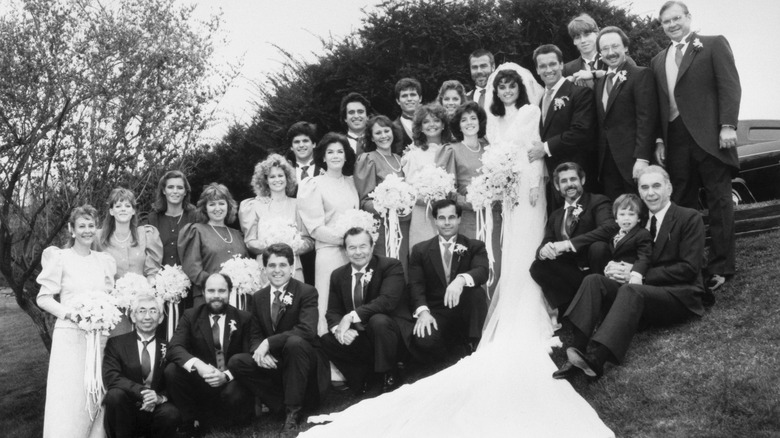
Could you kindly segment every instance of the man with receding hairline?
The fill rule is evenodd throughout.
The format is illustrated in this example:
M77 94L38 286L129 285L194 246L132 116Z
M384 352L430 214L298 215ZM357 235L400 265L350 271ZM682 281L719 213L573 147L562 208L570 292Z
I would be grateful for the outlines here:
M484 49L477 49L469 55L469 66L472 79L474 80L475 88L466 94L466 98L471 101L476 101L480 107L484 109L485 96L488 78L495 68L494 56L491 52Z

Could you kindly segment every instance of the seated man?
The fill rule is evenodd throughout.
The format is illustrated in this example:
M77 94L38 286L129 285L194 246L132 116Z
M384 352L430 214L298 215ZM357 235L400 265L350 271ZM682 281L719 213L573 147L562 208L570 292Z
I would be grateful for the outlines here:
M103 381L107 391L104 400L105 416L103 421L108 438L129 438L139 436L162 438L173 436L180 421L179 411L164 395L165 381L163 373L166 346L164 339L155 337L156 330L164 317L162 300L151 295L146 294L136 296L131 304L131 318L136 327L134 331L109 339L105 347L102 367Z
M557 166L552 174L555 187L564 198L564 206L554 211L549 217L546 225L544 238L537 252L537 258L530 267L530 274L540 286L551 308L564 310L575 294L588 270L601 274L611 254L607 242L597 242L578 248L575 254L567 241L581 235L587 234L600 227L606 227L614 224L610 200L603 195L584 193L583 186L586 176L580 165L572 162L565 162Z
M329 332L320 337L328 357L344 375L354 392L359 393L363 391L368 374L372 371L381 377L383 392L391 391L397 385L396 366L403 340L402 333L411 333L411 323L405 296L405 282L402 264L396 259L373 255L374 238L363 228L351 228L345 233L344 244L349 263L333 271L330 281L330 289L326 316Z
M263 252L263 260L270 284L254 294L250 311L253 317L250 353L240 353L233 356L228 365L236 380L247 387L273 411L278 412L286 411L286 418L282 431L289 432L297 430L301 409L305 404L317 404L329 384L329 366L324 354L319 348L319 339L316 335L318 318L318 294L315 288L292 278L294 267L294 254L292 248L285 244L272 244Z
M232 286L231 278L217 272L207 278L203 286L205 303L184 312L169 345L168 357L170 361L164 371L168 390L172 400L180 410L183 422L183 432L197 434L202 432L201 422L208 422L218 419L212 417L218 413L229 424L247 423L251 420L254 404L248 391L237 383L226 366L233 355L249 351L251 332L251 315L228 304Z
M488 279L489 271L488 257L484 243L478 240L470 239L458 233L462 210L454 201L446 199L434 203L431 209L439 235L429 240L418 243L412 250L409 266L410 298L416 321L411 342L412 351L416 359L426 362L443 360L449 347L469 347L469 354L478 343L487 312L487 295L482 287Z
M653 165L641 171L638 182L640 196L651 213L647 228L654 240L650 266L640 284L630 284L633 268L631 264L610 264L604 275L592 274L585 278L565 316L574 326L573 346L567 349L568 361L552 377L567 378L581 371L592 377L602 376L605 362L621 363L636 331L646 326L665 326L680 323L695 315L703 315L702 297L704 293L701 269L704 255L705 230L702 218L698 211L678 206L670 201L672 186L668 174L663 168Z

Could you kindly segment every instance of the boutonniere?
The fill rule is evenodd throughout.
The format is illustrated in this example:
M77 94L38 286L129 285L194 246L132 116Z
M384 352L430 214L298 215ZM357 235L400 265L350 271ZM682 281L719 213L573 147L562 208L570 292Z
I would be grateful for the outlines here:
M557 111L562 108L566 107L566 101L568 101L570 97L566 96L562 96L564 97L556 98L554 100L554 110Z
M373 274L373 269L369 269L363 276L361 280L363 284L365 288L370 282L372 278Z
M584 210L582 206L583 205L577 204L572 212L572 216L573 216L575 222L579 220L579 217L582 212Z
M288 291L286 291L282 297L281 299L281 303L283 307L284 308L291 305L293 301L293 294Z
M455 244L455 246L453 248L453 252L456 254L461 256L467 252L467 247L461 244Z
M230 330L229 335L230 337L236 330L237 332L237 324L235 320L231 320L229 323Z
M699 38L695 38L692 43L695 51L697 51L703 48L703 44L701 42Z
M626 70L622 70L618 72L617 72L615 76L615 78L618 82L622 82L626 81L627 77L627 73Z
M167 344L163 343L162 343L160 345L160 362L161 364L164 363L167 351Z

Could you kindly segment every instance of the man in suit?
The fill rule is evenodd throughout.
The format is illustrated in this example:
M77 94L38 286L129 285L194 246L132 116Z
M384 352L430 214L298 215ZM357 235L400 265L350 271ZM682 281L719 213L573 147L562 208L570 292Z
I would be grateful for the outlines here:
M584 277L590 272L601 273L609 260L610 254L609 246L604 242L591 242L587 245L582 245L574 252L568 241L615 224L610 200L602 195L588 193L582 188L587 176L577 163L569 162L558 165L552 174L555 187L564 199L564 205L553 212L548 219L543 240L537 251L536 260L531 264L530 271L532 277L540 286L551 308L564 310L576 293Z
M350 92L341 101L340 109L341 119L347 130L346 134L350 145L355 152L356 156L362 154L365 140L364 135L370 111L370 104L368 100L360 94L355 92Z
M708 254L707 273L709 277L706 285L710 291L717 289L735 273L735 235L731 180L739 168L736 131L741 95L741 86L732 51L728 42L723 36L705 36L691 32L691 16L686 5L679 1L669 1L662 6L659 17L664 31L671 39L671 45L655 56L651 63L659 87L658 98L661 114L661 135L656 144L656 157L659 163L666 164L674 188L673 199L678 205L698 209L698 194L701 187L705 188L711 244Z
M571 20L567 27L569 34L580 53L580 57L565 64L563 68L563 75L568 80L578 85L592 89L594 88L595 80L603 76L606 72L606 65L599 55L599 51L596 42L599 30L595 21L590 15L583 13Z
M704 291L701 272L704 250L705 233L702 218L698 211L678 206L670 201L672 186L667 172L661 167L654 165L642 170L638 181L640 196L651 213L647 225L654 242L649 268L642 279L643 284L630 284L633 266L627 263L610 265L603 275L592 274L585 278L565 316L574 326L573 346L567 349L568 361L552 377L566 378L583 371L587 376L598 377L602 375L605 362L621 363L636 331L645 326L666 326L683 322L693 316L703 314L702 297Z
M238 353L229 360L228 367L238 382L246 386L274 412L287 411L282 432L291 432L298 429L301 410L305 404L312 405L317 404L330 383L329 378L330 369L324 354L319 348L319 340L316 334L318 315L318 294L315 288L293 279L294 252L287 244L273 244L268 247L262 256L270 284L254 294L250 311L253 319L250 353Z
M469 61L470 73L476 87L465 95L469 101L476 101L480 107L484 109L485 96L488 78L495 68L494 56L491 52L484 49L479 49L469 54Z
M622 30L616 27L610 26L600 31L597 41L602 57L608 66L607 74L596 81L595 92L599 129L599 178L604 190L604 194L614 201L621 193L636 193L636 179L639 172L648 165L652 156L654 137L658 115L655 82L652 72L648 68L634 66L627 62L628 38Z
M584 169L586 174L594 174L591 164L596 165L594 160L596 117L592 90L569 82L563 76L563 56L558 46L547 44L536 48L533 55L538 73L545 85L545 94L540 104L542 111L540 122L540 132L542 142L534 141L534 146L529 152L530 161L543 158L550 175L558 165L564 162L576 162ZM547 185L547 199L548 213L562 205L562 200L557 194L553 183ZM587 191L594 191L591 184Z
M441 361L445 356L448 349L469 346L469 354L479 342L487 311L487 296L483 286L488 281L489 267L487 252L483 242L468 238L458 233L462 210L453 200L446 199L433 203L432 212L438 232L436 237L413 246L409 264L410 299L415 322L411 346L416 358L425 361Z
M184 312L169 345L168 358L170 362L164 370L168 390L172 400L181 412L184 431L195 434L202 432L202 422L210 423L221 417L225 419L227 424L242 424L251 420L254 404L247 390L237 383L226 366L233 355L249 351L251 335L251 315L228 304L232 286L231 278L216 272L208 277L203 286L205 303Z
M407 146L413 144L413 134L412 130L414 113L421 106L422 98L422 86L418 80L411 78L402 78L396 84L394 90L396 101L401 110L401 115L393 122L397 132L402 133L402 137L398 140L403 142L398 150L402 150Z
M104 424L108 438L130 438L140 435L156 438L166 438L174 435L181 418L178 410L167 398L164 392L165 384L163 369L167 347L162 337L156 338L156 329L164 318L162 300L151 295L136 295L131 305L131 318L135 326L135 331L109 339L104 350L102 371L104 384L107 390L104 400L105 413Z
M363 228L352 228L345 233L344 244L349 263L333 271L330 281L330 288L326 318L329 331L320 338L328 357L344 375L350 387L357 393L362 392L368 377L372 371L380 378L383 393L394 389L398 383L396 369L399 351L403 351L404 333L411 333L411 323L405 291L404 271L399 260L373 254L374 238Z

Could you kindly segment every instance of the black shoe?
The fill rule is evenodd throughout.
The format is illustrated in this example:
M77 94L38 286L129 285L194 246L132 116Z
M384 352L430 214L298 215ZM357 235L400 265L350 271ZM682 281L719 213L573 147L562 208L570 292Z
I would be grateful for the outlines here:
M301 408L299 407L288 407L286 416L284 424L281 431L282 433L286 433L295 432L299 430L299 424Z
M553 372L552 377L555 379L560 380L572 378L581 373L582 371L581 369L575 366L568 360L559 370Z
M331 384L331 389L332 389L338 392L345 392L350 390L350 388L345 381L332 381Z
M709 290L705 288L705 291L701 299L703 306L706 308L712 307L715 303L716 302L716 298L712 291Z
M585 353L585 354L573 347L569 347L567 350L567 356L572 365L582 370L587 376L595 378L601 377L603 374L603 366L593 355Z
M204 430L200 425L198 421L188 421L190 422L185 422L179 426L176 436L178 438L191 438L202 437L204 434Z
M391 372L386 372L388 373L384 373L382 381L382 390L381 388L382 393L386 393L392 391L398 387L399 381L395 373Z

